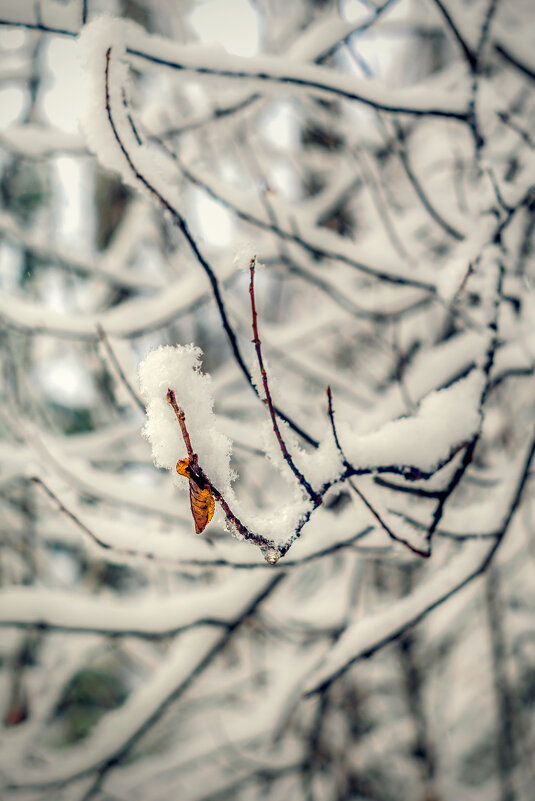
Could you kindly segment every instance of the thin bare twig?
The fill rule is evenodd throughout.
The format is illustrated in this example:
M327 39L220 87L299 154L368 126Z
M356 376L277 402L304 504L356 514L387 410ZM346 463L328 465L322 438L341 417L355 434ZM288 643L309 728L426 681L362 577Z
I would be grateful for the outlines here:
M506 125L510 127L522 140L531 150L535 150L535 141L525 129L514 120L512 118L510 113L506 111L498 111L497 114L498 118Z
M267 375L264 364L262 353L261 343L258 332L258 317L256 307L254 288L254 281L256 262L256 255L251 259L250 266L250 281L249 290L251 305L252 324L253 334L253 341L261 374L265 397L265 402L268 408L272 422L273 429L280 449L284 459L287 463L301 485L305 490L313 502L315 506L320 505L322 500L320 495L315 491L300 470L295 464L291 455L288 450L281 433L277 419L269 386Z
M135 391L123 370L111 345L108 337L104 329L101 324L97 324L97 331L101 342L105 349L110 361L131 398L141 411L145 413L145 407L142 401Z
M436 207L423 187L421 182L414 171L405 144L405 136L402 128L397 121L393 121L395 132L394 146L407 176L414 190L422 205L429 215L449 236L458 241L464 240L464 234L458 230L449 222L445 219L440 211Z
M431 555L429 550L422 550L417 548L404 538L397 535L383 519L371 503L357 486L355 482L349 477L347 480L350 486L386 533L393 540L402 544L415 554L426 559ZM327 386L328 414L335 443L345 465L350 463L348 463L339 439L334 419L334 413L331 388Z
M472 70L473 74L473 78L471 90L471 95L468 108L468 120L475 142L475 151L476 161L479 165L482 145L483 147L485 140L480 130L477 106L477 100L479 88L480 78L482 71L483 55L490 32L492 22L498 8L499 0L490 0L482 25L475 54L475 65Z
M501 57L525 76L535 81L535 72L532 67L523 62L520 58L509 50L505 44L501 42L498 42L493 45L495 50Z
M497 269L497 277L494 297L488 325L490 336L483 371L485 382L479 400L480 425L472 440L466 445L460 465L456 469L447 486L441 493L438 499L432 516L432 520L427 532L426 539L430 550L432 538L442 518L446 504L461 481L473 459L476 447L480 439L483 420L483 411L491 384L490 376L494 363L498 340L497 334L499 313L502 297L502 292L505 268L500 264ZM513 215L513 210L509 213Z
M185 413L183 409L177 405L175 393L170 387L167 392L166 398L173 410L178 420L190 462L192 466L197 463L197 456L193 451L189 434L185 421Z
M409 255L405 247L398 234L390 214L390 210L386 201L383 195L381 187L367 161L366 151L362 148L356 146L353 153L359 164L366 184L368 185L370 193L382 224L394 248L402 260L409 260Z
M467 43L444 3L440 0L432 0L440 12L448 27L453 37L456 41L472 71L475 71L477 67L477 59L475 54Z

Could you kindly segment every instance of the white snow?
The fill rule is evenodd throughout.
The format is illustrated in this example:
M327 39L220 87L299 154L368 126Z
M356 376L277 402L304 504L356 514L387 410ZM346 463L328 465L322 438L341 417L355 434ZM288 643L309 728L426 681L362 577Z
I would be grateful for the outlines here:
M214 401L211 378L201 372L202 351L193 345L160 347L149 352L139 366L139 376L140 390L147 407L147 421L143 432L150 441L155 462L158 466L167 468L175 475L176 463L187 456L186 450L176 416L166 399L167 390L171 388L175 392L178 405L185 411L186 424L194 451L199 456L199 464L220 492L227 496L231 493L232 478L230 468L231 441L221 431L213 410ZM177 485L185 488L187 481L182 477L176 476Z
M489 550L489 544L482 542L471 542L464 547L462 552L438 573L434 573L413 592L407 597L396 602L395 606L389 605L376 611L367 612L346 629L340 639L335 643L307 681L304 692L313 691L350 664L365 656L367 652L377 647L379 643L392 639L406 628L413 625L430 609L440 604L453 592L467 581L472 574L476 572Z
M128 67L122 59L125 53L127 32L135 28L134 24L108 16L101 16L85 26L80 35L78 44L81 64L84 71L86 86L84 87L85 105L81 115L80 124L91 151L97 155L101 164L109 169L120 173L128 183L132 183L133 178L125 162L125 158L111 128L106 105L106 88L105 75L107 59L107 52L111 48L109 59L109 101L113 114L124 123L125 115L122 99L122 88L128 84ZM126 144L130 147L135 145L134 133L125 125Z
M164 207L179 208L181 199L171 176L169 157L152 143L138 140L139 131L134 132L126 105L129 97L130 81L128 64L125 60L127 41L138 38L142 29L131 21L118 19L108 16L101 16L84 26L79 38L79 54L86 78L84 90L85 106L81 114L80 124L90 149L104 167L120 174L124 182L154 199L152 187L163 200Z
M144 597L136 598L136 611L133 617L131 599L116 599L105 594L96 597L67 591L20 587L8 588L0 591L0 620L2 624L45 625L76 631L113 633L130 632L135 636L170 635L181 629L195 625L204 619L224 623L235 618L243 605L243 598L256 590L260 579L251 572L241 572L211 587L200 584L186 594L169 597L159 597L150 592Z
M338 429L342 446L349 461L358 466L369 467L396 465L413 465L424 471L433 471L442 459L446 458L461 444L469 441L476 432L480 424L479 402L484 382L481 371L474 370L469 376L456 382L450 387L427 395L421 402L417 413L411 417L406 417L387 423L378 430L364 435L352 434L348 423Z

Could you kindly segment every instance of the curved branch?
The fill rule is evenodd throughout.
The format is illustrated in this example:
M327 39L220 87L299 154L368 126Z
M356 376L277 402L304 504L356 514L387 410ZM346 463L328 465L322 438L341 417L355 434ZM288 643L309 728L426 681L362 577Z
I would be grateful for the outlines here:
M105 98L107 118L114 137L129 167L137 181L145 188L170 215L184 236L197 261L205 273L211 285L212 293L218 309L219 315L235 360L240 368L253 392L258 396L258 391L254 383L250 372L243 358L236 335L231 325L223 299L220 283L214 271L200 250L185 219L176 209L147 179L137 168L121 138L112 113L110 93L110 62L112 49L110 46L106 52L105 77ZM277 407L276 412L295 432L313 446L318 447L318 442L299 426Z
M351 76L318 66L296 62L289 64L287 59L264 56L256 58L252 67L248 59L217 52L217 66L213 58L213 52L209 47L203 55L198 48L190 50L183 48L179 58L165 57L130 46L126 48L126 53L135 58L161 66L202 76L210 76L234 80L256 81L261 85L289 86L329 98L333 97L358 102L375 109L392 113L443 118L468 123L466 104L453 99L451 94L444 95L445 107L434 106L434 98L430 104L428 93L422 93L421 100L415 99L414 92L409 93L414 103L399 103L400 91L391 91L380 85L374 87L375 92L370 90L370 82L358 80ZM160 50L164 50L169 43L162 41ZM173 52L181 50L172 44Z

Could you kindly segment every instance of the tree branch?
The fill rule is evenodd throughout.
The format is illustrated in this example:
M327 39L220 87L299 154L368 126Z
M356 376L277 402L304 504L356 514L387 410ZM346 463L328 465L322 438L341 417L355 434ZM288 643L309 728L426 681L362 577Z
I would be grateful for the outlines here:
M116 141L134 176L142 185L170 215L183 234L198 263L202 268L209 280L220 318L235 360L240 368L252 390L259 395L240 350L236 335L230 323L226 310L219 281L215 273L201 252L193 236L185 219L174 207L139 171L134 163L119 134L112 112L110 94L110 63L112 48L106 50L105 81L105 99L107 115L111 130ZM316 448L318 443L281 411L277 409L279 416L286 421L295 432Z
M321 497L311 486L305 477L296 466L291 455L288 450L281 433L277 420L262 355L261 343L258 332L258 323L254 289L254 280L256 261L256 255L251 259L250 266L250 279L249 292L250 296L253 336L253 340L261 375L265 396L265 402L268 408L270 415L274 432L280 449L284 459L287 463L300 484L305 490L316 507L321 504Z

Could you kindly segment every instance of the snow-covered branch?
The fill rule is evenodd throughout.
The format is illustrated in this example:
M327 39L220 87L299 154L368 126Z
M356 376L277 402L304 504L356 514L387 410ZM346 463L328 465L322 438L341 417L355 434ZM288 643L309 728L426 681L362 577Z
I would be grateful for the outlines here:
M535 119L533 37L524 0L382 0L378 3L166 2L123 3L118 17L97 16L97 4L83 0L5 0L0 11L0 86L3 117L0 134L0 409L0 796L7 801L163 801L372 799L531 799L533 620L533 416L535 384L534 250L535 228Z

